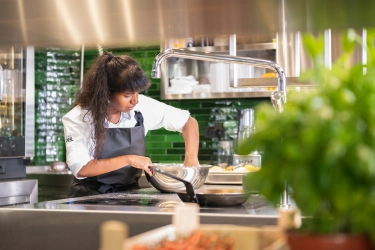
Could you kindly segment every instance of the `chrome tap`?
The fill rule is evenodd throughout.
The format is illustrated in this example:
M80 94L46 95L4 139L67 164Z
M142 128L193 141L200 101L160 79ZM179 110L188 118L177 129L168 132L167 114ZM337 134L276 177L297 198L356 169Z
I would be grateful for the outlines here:
M216 62L229 63L241 64L258 67L270 69L274 71L277 75L278 81L278 85L277 90L271 94L271 101L275 109L279 112L283 112L283 105L286 101L286 77L283 68L279 65L272 61L254 58L246 57L241 57L226 55L222 55L210 53L195 52L182 49L168 49L158 54L154 61L151 76L153 78L161 78L160 66L163 60L170 57L174 57L188 59L208 61Z
M286 101L286 77L283 68L279 65L272 61L254 58L246 57L241 57L226 55L222 55L210 53L195 52L182 49L168 49L158 54L154 61L151 76L153 78L161 78L161 71L160 66L163 60L170 57L174 57L188 59L210 61L214 62L229 63L241 64L258 67L270 69L274 71L277 75L278 81L278 85L277 90L272 93L270 97L272 103L275 110L279 112L283 112L283 107ZM285 184L284 190L281 196L279 207L282 209L288 209L290 206L288 200L287 184Z

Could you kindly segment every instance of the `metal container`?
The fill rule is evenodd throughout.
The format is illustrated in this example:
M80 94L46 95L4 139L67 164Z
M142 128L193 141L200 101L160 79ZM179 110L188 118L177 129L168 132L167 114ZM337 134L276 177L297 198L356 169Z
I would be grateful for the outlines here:
M250 197L251 193L247 191L242 190L230 189L209 189L205 190L195 190L195 194L198 201L196 202L201 206L220 206L218 207L225 206L236 206L241 205ZM183 193L177 193L180 199L184 202L192 202L187 192Z
M155 164L154 166L166 172L178 177L191 183L194 189L200 188L204 183L207 177L209 170L212 165L202 165L195 167L184 167L183 164ZM145 175L152 186L162 192L170 192L174 193L184 191L186 190L184 183L175 179L169 177L157 172L151 177L147 174Z

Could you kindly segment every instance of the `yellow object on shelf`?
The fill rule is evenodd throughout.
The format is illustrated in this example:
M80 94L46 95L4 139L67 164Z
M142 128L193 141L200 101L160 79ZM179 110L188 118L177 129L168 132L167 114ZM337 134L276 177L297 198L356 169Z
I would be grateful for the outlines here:
M246 170L253 172L255 171L259 171L261 168L260 167L256 167L250 164L245 164L244 167Z
M262 76L262 78L276 78L277 76L278 75L274 72L267 72L269 73L264 73Z

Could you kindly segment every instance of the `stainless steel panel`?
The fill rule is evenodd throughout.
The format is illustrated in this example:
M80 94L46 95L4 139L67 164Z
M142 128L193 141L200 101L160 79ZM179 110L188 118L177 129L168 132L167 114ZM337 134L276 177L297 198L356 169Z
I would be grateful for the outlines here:
M33 204L38 202L38 180L16 180L14 181L6 181L0 182L0 207L3 206L22 204L28 203Z
M23 79L24 67L24 51L22 47L8 46L0 47L0 63L2 70L1 76L3 84L1 85L2 91L0 113L0 158L13 157L25 157L25 125L24 121L26 114L24 106L25 102L25 94L26 92Z
M82 43L95 47L98 42L105 46L128 46L144 44L158 44L166 38L224 35L236 34L238 36L250 34L254 37L260 37L266 34L274 34L279 31L282 17L286 20L288 31L309 31L316 30L371 27L375 27L375 20L372 15L375 11L375 2L370 0L335 0L331 1L321 0L231 0L157 0L153 1L145 0L109 0L105 1L95 0L86 1L64 0L16 0L0 0L0 7L0 44L28 45L81 46Z
M372 0L359 0L355 1L349 0L333 0L329 1L323 0L282 0L285 5L285 19L287 23L289 31L322 31L327 29L340 30L351 28L375 27L375 20L373 17L373 13L375 13L375 2Z
M172 223L172 213L139 212L123 211L88 211L48 209L44 210L28 209L0 208L0 225L1 247L5 249L45 249L64 250L100 249L100 225L104 222L110 220L115 220L123 222L128 225L129 232L129 237L155 229ZM259 216L253 214L243 215L226 214L224 209L216 213L208 214L200 214L200 224L226 224L250 226L269 225L277 225L277 216L273 215L271 216L267 215ZM254 211L262 207L259 201L254 203Z
M34 47L28 46L26 49L26 85L25 98L26 102L25 109L25 157L33 158L35 154L35 95L35 72Z
M153 1L145 0L108 0L104 1L96 0L83 1L69 0L16 0L0 0L0 44L47 46L62 46L66 47L75 46L79 47L83 44L94 47L99 43L105 47L112 46L156 45L167 38L174 38L195 37L203 35L208 36L227 34L235 34L239 36L251 34L255 37L260 37L266 34L275 34L279 22L278 8L279 0L189 0L157 0Z

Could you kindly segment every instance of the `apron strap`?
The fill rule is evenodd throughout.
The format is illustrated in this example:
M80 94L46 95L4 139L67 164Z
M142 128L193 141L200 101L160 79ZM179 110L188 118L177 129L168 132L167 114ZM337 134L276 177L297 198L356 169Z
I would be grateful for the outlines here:
M113 186L108 184L106 185L102 185L98 190L99 193L104 194L108 192L108 193L112 193L114 190Z
M135 115L134 116L137 122L135 126L135 127L143 125L144 119L142 113L139 111L135 111Z

